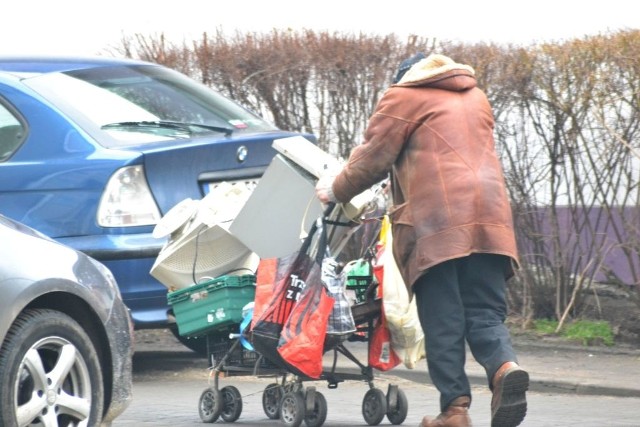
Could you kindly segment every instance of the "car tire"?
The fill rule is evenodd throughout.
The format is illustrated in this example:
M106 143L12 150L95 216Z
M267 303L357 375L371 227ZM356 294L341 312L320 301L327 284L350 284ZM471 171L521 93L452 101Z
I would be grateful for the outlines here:
M103 416L104 392L101 368L96 350L90 338L80 324L66 314L51 309L29 309L19 315L10 328L0 350L0 427L36 425L56 425L93 426L99 425ZM25 408L28 403L30 411L19 411L20 407Z

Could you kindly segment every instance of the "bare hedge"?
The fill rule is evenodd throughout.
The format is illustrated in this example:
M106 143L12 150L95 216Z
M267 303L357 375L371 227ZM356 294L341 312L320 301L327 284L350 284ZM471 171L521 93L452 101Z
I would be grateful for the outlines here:
M269 33L203 34L200 39L178 44L168 42L163 35L136 35L124 38L116 53L164 64L187 74L264 116L280 128L315 133L321 147L339 157L347 157L352 147L358 143L375 104L389 84L400 61L417 52L439 52L475 67L479 85L486 91L494 108L497 146L504 164L513 204L523 265L509 294L512 309L521 313L524 318L554 317L561 320L581 315L583 297L594 282L606 282L640 290L640 31L623 31L557 43L528 45L466 44L412 37L402 40L392 34L386 36L302 31L275 30Z

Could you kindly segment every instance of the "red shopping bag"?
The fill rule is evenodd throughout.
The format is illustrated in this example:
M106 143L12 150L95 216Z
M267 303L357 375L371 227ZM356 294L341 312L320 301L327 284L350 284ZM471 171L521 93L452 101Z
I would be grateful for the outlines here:
M401 363L401 359L392 347L391 344L391 337L384 314L384 310L381 307L381 314L377 321L369 341L369 356L368 361L370 366L381 371L386 371L395 367Z
M314 223L303 243L300 250L287 257L277 259L277 263L274 283L269 292L268 282L264 287L257 288L254 303L254 314L251 332L251 342L255 350L273 363L287 369L287 365L278 352L278 346L282 330L299 298L302 290L307 286L307 282L313 283L315 276L320 277L320 268L315 260L311 243L319 227Z
M384 303L381 306L381 312L370 338L369 345L369 365L374 368L383 371L389 370L400 364L402 360L392 346L392 338L385 314ZM384 222L381 232L381 237L377 255L377 261L373 268L373 272L378 283L378 297L382 298L384 294L383 292L384 280L384 265L380 263L381 256L386 249L390 251L390 248L385 248L386 230ZM387 222L386 227L390 226Z
M317 263L313 269L313 274L307 278L306 285L293 309L282 331L278 347L278 352L287 365L289 370L298 375L302 375L319 380L323 369L322 358L324 351L324 344L326 336L328 319L332 311L335 300L329 296L322 283Z

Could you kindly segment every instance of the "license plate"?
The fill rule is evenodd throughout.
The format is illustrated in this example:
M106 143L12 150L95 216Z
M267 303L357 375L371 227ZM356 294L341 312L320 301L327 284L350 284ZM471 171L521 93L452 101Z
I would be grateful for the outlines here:
M224 182L232 185L233 186L240 186L242 191L246 191L247 190L251 192L255 189L259 181L259 178L249 178L247 179L233 180L208 183L206 187L208 193L216 189Z

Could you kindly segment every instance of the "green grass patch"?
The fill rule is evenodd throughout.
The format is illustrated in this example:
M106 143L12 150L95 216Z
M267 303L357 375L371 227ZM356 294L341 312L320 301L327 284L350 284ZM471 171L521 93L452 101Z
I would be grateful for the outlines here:
M600 343L611 347L614 343L614 335L611 327L609 323L605 321L600 321L578 320L564 325L561 331L557 334L558 321L549 319L539 319L534 321L535 332L542 335L556 335L574 341L579 341L584 345L594 345Z
M536 333L544 335L551 335L555 334L555 331L558 325L558 321L549 319L538 319L534 321L534 328Z
M566 326L565 330L563 332L563 336L570 339L580 340L585 345L591 345L600 342L608 346L612 346L614 343L614 338L612 329L608 322L604 321L577 321Z

